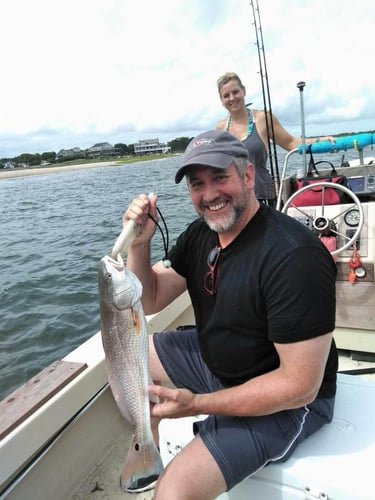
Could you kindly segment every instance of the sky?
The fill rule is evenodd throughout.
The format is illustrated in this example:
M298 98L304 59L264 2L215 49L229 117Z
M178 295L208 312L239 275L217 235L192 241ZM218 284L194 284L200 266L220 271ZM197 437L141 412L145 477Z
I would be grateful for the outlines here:
M268 86L272 111L291 134L301 136L301 108L307 136L375 130L375 97L373 80L374 40L373 33L374 15L373 0L363 0L356 6L352 0L254 0L254 7L259 7L260 21L255 27L251 0L70 0L0 0L0 42L1 52L0 105L0 158L17 156L22 153L40 153L78 147L85 149L98 142L133 144L139 140L155 138L167 142L179 137L190 137L214 127L226 114L218 95L216 84L217 78L227 71L237 72L246 87L247 97L253 108L263 109L263 88L266 95ZM297 87L299 81L307 82L301 94ZM258 47L263 64L261 73Z

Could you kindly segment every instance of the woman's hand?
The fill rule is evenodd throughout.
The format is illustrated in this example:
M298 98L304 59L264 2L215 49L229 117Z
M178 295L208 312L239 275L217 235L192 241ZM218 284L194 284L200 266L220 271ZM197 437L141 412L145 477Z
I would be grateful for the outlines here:
M313 144L315 142L326 142L328 141L332 143L333 145L336 142L334 137L332 136L322 136L324 137L319 137L313 140Z

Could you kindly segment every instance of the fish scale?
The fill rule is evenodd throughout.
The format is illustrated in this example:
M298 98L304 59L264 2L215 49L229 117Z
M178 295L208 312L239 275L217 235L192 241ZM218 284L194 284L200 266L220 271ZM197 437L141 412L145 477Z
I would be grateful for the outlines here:
M147 326L141 302L142 286L137 277L126 267L120 254L115 259L109 256L103 257L100 262L98 276L100 304L100 316L102 341L105 354L108 379L114 398L122 416L133 425L133 434L121 479L121 486L124 490L133 492L144 491L153 487L156 479L161 474L163 467L160 455L153 438L151 427L148 388L150 377L148 369L148 337Z

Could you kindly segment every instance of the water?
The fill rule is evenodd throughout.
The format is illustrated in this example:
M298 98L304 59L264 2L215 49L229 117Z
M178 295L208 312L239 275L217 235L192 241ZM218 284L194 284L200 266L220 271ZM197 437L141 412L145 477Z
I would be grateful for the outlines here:
M0 353L0 399L55 360L60 359L99 330L99 311L97 285L97 266L101 257L110 252L122 227L122 215L131 200L141 192L159 194L159 206L167 222L171 243L195 216L184 181L179 185L174 184L174 175L180 160L178 156L161 160L82 170L0 180L0 294ZM161 235L156 231L152 246L152 261L159 260L164 254ZM295 172L302 159L296 155L292 157L290 169ZM328 157L336 165L340 165L342 153ZM279 168L281 172L284 153L279 153ZM346 154L347 159L357 156L354 151ZM370 149L365 155L372 155Z
M101 257L110 252L122 228L122 215L132 198L142 192L159 194L159 206L167 222L172 241L196 214L190 204L185 184L177 185L173 181L178 162L178 156L162 160L75 171L15 178L0 181L1 214L0 267L1 318L0 331L0 399L52 362L61 358L99 330L99 311L97 285L97 266ZM153 239L152 258L157 261L163 256L162 237L157 231Z

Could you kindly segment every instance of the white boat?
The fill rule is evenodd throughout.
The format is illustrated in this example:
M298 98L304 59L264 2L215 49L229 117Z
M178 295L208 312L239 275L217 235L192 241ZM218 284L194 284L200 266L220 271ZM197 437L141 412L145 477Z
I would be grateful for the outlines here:
M336 246L332 251L337 263L337 325L334 335L340 351L340 370L357 370L357 374L339 374L337 399L334 420L303 442L286 463L270 465L221 496L220 500L277 499L322 499L353 500L373 498L372 469L375 458L375 381L373 373L375 365L375 291L374 275L375 253L375 164L338 168L336 173L345 175L349 181L351 201L343 204L294 207L295 194L291 190L293 175L287 174L289 157L299 152L295 150L286 155L280 187L278 207L312 228L321 229L323 223L337 231ZM136 494L125 493L120 489L119 480L130 438L130 428L120 415L108 386L101 338L99 332L63 359L56 362L6 398L0 404L0 498L23 500L68 500L116 498L152 499L152 491ZM147 318L149 333L195 323L188 294L184 293L166 309ZM163 421L160 426L160 446L165 465L191 438L191 421L198 417ZM353 283L348 282L349 262L353 254L353 240L360 254L360 264ZM333 186L324 184L319 186L324 190Z
M363 158L363 165L370 165L375 163L375 157L373 156L368 156ZM358 159L349 160L347 165L343 165L346 166L359 166L361 165L361 161L360 158L356 158Z

